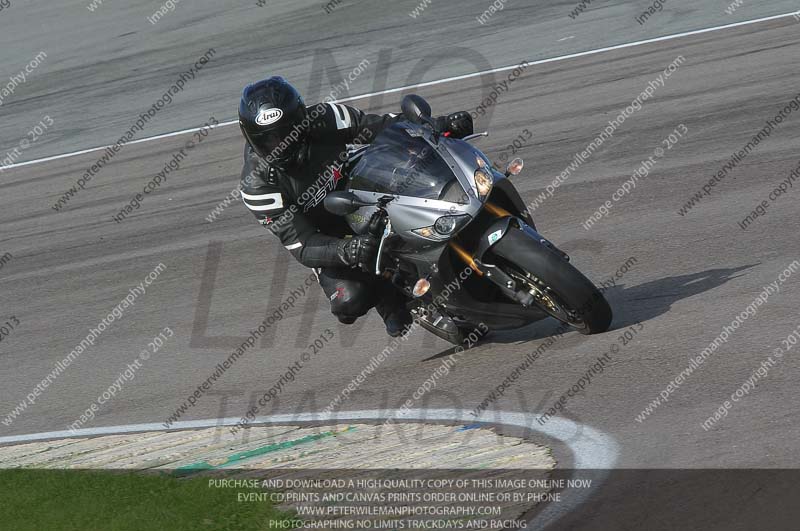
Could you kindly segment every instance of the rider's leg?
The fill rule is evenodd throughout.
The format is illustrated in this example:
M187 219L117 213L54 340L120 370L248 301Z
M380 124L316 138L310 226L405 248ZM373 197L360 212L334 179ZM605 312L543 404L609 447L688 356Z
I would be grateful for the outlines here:
M357 318L366 314L376 303L375 293L369 278L359 271L347 268L322 268L318 274L319 282L331 306L331 311L343 324L352 324Z
M366 314L374 306L383 319L388 334L395 337L401 334L404 328L412 322L411 316L405 306L406 299L401 292L387 281L378 279L374 276L357 270L345 268L323 268L318 275L319 281L323 291L330 301L332 313L344 324L353 324L357 318Z
M406 306L408 299L403 293L388 281L382 281L377 287L380 294L380 299L376 305L376 309L384 321L387 333L393 337L397 337L401 335L406 327L410 326L413 321L412 315Z

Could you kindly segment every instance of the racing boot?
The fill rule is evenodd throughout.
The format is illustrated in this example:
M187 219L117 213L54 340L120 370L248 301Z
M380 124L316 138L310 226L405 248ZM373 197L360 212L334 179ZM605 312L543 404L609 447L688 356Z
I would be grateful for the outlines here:
M387 334L392 337L398 337L414 322L411 313L406 307L406 298L393 286L389 285L386 289L381 290L381 298L375 307L385 324Z

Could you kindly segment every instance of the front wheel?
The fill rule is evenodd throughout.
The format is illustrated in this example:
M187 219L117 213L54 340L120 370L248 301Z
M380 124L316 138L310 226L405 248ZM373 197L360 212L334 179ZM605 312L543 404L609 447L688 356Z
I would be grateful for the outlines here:
M517 288L530 293L535 304L551 316L585 334L603 333L610 327L613 315L610 306L600 291L577 269L551 249L530 238L525 232L512 228L491 250L499 259L497 265L517 283Z

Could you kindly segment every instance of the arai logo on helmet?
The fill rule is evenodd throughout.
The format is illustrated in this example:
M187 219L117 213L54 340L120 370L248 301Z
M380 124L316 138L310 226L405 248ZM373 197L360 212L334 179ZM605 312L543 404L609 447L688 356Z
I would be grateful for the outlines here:
M274 123L278 121L282 118L283 114L282 110L278 108L261 108L259 112L254 121L259 125L266 126Z

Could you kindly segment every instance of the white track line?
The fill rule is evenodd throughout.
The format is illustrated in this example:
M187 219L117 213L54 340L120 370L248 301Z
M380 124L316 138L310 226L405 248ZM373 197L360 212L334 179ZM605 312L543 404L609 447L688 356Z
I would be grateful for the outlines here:
M438 409L426 410L414 409L400 416L400 410L365 410L330 413L313 413L291 414L257 417L251 424L267 424L305 422L342 422L362 420L383 420L391 417L397 421L412 420L457 422L467 424L510 425L537 431L566 445L573 454L573 468L591 470L592 486L588 489L568 488L562 491L562 501L548 504L529 525L527 529L545 529L563 516L573 511L600 488L609 471L616 464L619 453L619 446L612 437L594 428L561 417L553 417L542 427L535 420L536 416L531 413L497 411L492 413L492 419L480 417L476 419L463 412L450 409ZM42 433L26 435L0 437L0 444L28 442L66 437L91 436L154 431L171 431L185 429L209 428L235 425L241 418L226 418L176 422L167 430L160 423L138 424Z
M793 12L691 31L601 48L545 59L528 62L528 66L532 66L582 57L659 42L712 32L784 18L797 15ZM478 77L485 75L508 71L517 68L521 62L513 65L464 75L450 77L437 80L354 96L335 101L339 103L400 92L411 89L431 86ZM106 145L58 155L3 166L1 170L6 170L41 163L67 158L104 150L112 146ZM196 127L131 141L126 144L137 144L200 131L204 127ZM238 119L220 123L216 127L222 127L238 124Z
M574 469L611 468L617 460L617 445L611 437L597 430L560 417L552 417L544 426L535 422L535 414L529 413L495 411L490 419L487 414L476 418L459 411L448 409L434 409L428 410L414 409L403 415L397 410L365 410L328 413L311 413L289 414L257 417L251 424L267 424L301 422L331 422L361 420L382 420L393 417L395 421L414 420L449 421L476 424L514 425L545 434L567 444L574 453ZM66 438L158 431L164 432L236 425L242 419L236 416L220 419L209 419L174 422L168 430L160 423L149 423L55 431L23 435L0 436L0 444L12 444Z

